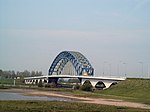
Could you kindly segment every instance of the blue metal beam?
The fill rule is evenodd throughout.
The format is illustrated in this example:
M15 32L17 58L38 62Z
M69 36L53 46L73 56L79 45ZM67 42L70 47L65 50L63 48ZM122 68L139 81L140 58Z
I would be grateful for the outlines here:
M85 56L78 52L72 51L64 51L60 53L59 53L54 60L50 67L49 71L49 75L55 74L60 75L63 70L64 67L69 60L73 65L76 71L78 76L81 76L87 74L89 76L93 76L94 72L94 68L92 67L90 63Z

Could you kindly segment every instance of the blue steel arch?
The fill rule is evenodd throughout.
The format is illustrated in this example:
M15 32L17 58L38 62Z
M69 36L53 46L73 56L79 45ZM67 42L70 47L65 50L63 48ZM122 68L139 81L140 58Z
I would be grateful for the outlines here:
M58 75L61 74L62 71L64 67L67 63L68 62L70 61L73 65L77 73L77 75L81 76L85 74L85 73L89 76L93 76L94 72L94 68L92 67L90 63L85 56L78 52L72 51L64 51L60 53L59 53L54 60L49 69L49 75L55 74L54 73Z

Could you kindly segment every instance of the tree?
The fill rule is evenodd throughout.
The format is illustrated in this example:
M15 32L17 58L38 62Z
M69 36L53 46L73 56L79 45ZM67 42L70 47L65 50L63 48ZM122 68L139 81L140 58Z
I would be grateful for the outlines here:
M42 72L40 71L41 72L36 71L35 74L35 76L42 76Z
M16 76L14 69L12 72L11 70L11 77L14 79Z
M23 71L25 72L22 72L23 77L28 77L32 74L27 70Z
M16 77L22 77L20 78L27 77L33 76L31 77L38 76L42 76L42 72L40 71L41 72L35 71L37 72L34 71L30 72L27 70L26 70L22 72L17 71L16 74L14 70L4 71L3 72L0 68L0 78L12 79Z
M31 74L32 77L35 76L35 71L32 71Z
M4 74L3 73L3 72L0 68L0 75Z
M3 72L0 68L0 80L3 76Z

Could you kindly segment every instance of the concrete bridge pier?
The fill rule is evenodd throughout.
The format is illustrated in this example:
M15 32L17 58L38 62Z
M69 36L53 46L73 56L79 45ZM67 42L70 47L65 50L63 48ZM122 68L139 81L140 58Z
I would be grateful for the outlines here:
M113 85L117 84L119 82L115 81L116 82L112 81L103 81L105 85L105 88L103 89L106 89L112 86Z
M93 79L89 79L83 78L81 81L81 85L83 85L86 81L90 81L91 85L95 88L97 87L95 86L99 83L104 85L103 89L107 89L108 88L112 85L116 84L120 81L109 80L105 80Z

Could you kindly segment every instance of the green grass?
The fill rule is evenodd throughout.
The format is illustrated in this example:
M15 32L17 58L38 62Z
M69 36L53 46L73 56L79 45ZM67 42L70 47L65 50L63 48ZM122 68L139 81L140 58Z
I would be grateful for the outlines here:
M0 84L8 84L13 85L14 83L14 79L6 79L2 78L4 79L0 79ZM24 79L16 79L15 82L16 85L24 85L23 80Z
M103 91L99 91L96 93L98 93L105 96L106 95L111 96L109 97L114 97L134 101L140 102L148 104L150 104L150 79L128 79L124 81L123 81L116 85L111 87L111 88L108 89Z
M14 82L14 80L12 79L0 79L0 84L13 84Z
M130 79L132 78L128 79L124 81L122 81L116 85L113 86L105 90L96 90L93 92L87 92L76 90L77 91L72 91L72 94L77 95L75 96L90 97L94 97L109 98L120 99L130 101L143 103L148 104L150 104L150 79L132 79L134 78Z
M72 102L68 102L50 101L0 101L0 112L150 112L150 110L140 109L132 108L122 107L110 106L104 105L92 104L82 103Z

